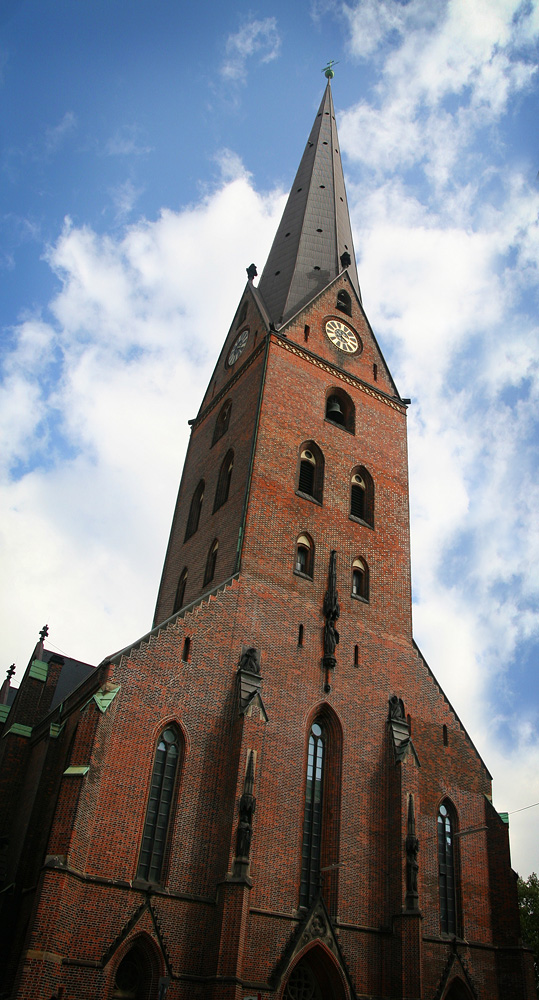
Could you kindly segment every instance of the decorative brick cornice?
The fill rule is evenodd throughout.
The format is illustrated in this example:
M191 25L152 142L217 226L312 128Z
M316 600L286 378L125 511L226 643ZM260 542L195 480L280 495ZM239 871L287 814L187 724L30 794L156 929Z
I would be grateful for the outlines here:
M373 388L358 378L319 358L311 352L289 341L281 336L274 336L275 343L283 349L305 360L314 366L330 374L341 381L384 403L391 408L402 414L406 413L406 404L391 398L386 394Z
M249 356L238 370L227 382L202 411L198 414L193 423L192 427L193 431L218 404L223 399L226 397L232 388L254 362L262 352L264 348L266 340L266 336L264 336L257 347L251 351Z

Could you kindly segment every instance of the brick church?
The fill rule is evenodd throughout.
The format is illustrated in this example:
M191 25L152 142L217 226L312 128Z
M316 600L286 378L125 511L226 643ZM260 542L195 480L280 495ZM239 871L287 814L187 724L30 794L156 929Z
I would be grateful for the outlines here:
M0 769L2 816L0 829L1 997L25 1000L257 1000L529 1000L535 995L531 954L521 945L515 875L511 870L507 822L492 806L490 773L412 638L406 410L362 305L329 79L265 268L258 280L254 264L192 428L151 631L95 667L48 651L45 626L15 698L8 677L0 693Z

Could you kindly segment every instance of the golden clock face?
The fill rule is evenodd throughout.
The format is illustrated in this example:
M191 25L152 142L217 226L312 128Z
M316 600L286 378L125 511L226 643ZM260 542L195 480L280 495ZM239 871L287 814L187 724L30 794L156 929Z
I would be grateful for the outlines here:
M359 347L359 342L355 333L345 324L341 321L336 319L331 319L326 322L325 328L328 339L340 350L346 353L356 353Z
M247 344L249 333L249 329L244 329L236 338L229 353L227 360L227 366L229 367L233 365L243 352Z

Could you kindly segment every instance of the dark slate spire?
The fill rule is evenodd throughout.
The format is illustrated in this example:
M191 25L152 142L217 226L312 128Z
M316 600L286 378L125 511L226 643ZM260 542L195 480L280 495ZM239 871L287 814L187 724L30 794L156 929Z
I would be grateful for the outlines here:
M284 323L343 270L341 256L348 252L350 256L349 275L356 291L360 294L331 90L329 80L265 267L258 286L271 320L277 325Z

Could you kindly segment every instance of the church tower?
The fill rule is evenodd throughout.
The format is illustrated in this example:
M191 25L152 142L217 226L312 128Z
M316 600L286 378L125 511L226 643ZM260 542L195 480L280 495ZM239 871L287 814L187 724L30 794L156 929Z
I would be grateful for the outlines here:
M10 876L17 890L15 949L20 956L13 995L174 1000L398 1000L501 1000L533 997L532 959L521 945L514 875L510 868L507 824L491 804L491 776L412 638L406 410L362 306L328 70L328 82L265 268L257 285L254 264L191 432L151 632L105 661L59 704L32 719L15 703L4 724L4 743L21 740L8 796L17 787L25 804ZM48 684L47 655L42 642L22 685ZM46 805L39 790L39 774L53 792ZM36 834L41 809L48 821Z

